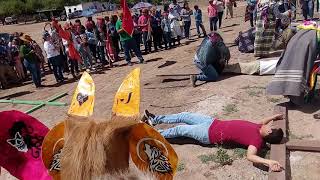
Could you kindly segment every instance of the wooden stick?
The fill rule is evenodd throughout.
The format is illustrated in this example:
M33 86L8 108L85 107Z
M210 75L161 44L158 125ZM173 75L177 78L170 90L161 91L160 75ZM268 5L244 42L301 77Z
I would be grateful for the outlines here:
M284 168L282 171L278 172L269 172L269 175L268 180L286 180L286 145L284 144L272 144L271 146L270 159L278 161Z
M307 151L320 152L320 141L318 140L291 140L285 144L288 150L297 151Z
M282 120L278 120L273 122L275 128L282 128L282 129L284 133L284 137L282 141L283 144L272 144L271 146L270 159L278 161L284 168L281 172L270 172L269 175L268 179L271 180L286 180L286 155L286 145L284 144L286 140L287 134L287 126L288 116L288 112L286 107L277 105L276 107L275 105L274 112L275 114L279 114L280 113L284 115L284 119Z
M274 113L277 114L283 114L284 118L283 120L277 120L273 122L274 127L277 128L281 128L283 130L284 134L282 141L282 143L285 143L287 140L287 128L288 116L288 112L287 107L283 106L276 105L274 109Z

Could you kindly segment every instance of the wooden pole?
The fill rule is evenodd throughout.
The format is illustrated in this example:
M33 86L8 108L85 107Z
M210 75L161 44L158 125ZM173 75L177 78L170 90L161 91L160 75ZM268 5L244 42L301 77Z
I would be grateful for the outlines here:
M271 180L286 180L286 170L287 166L286 159L286 146L285 142L287 138L287 126L288 116L288 112L286 107L277 105L274 109L274 113L276 114L280 114L279 113L284 115L284 119L282 120L278 120L273 122L274 127L276 128L280 128L283 130L284 134L283 141L282 139L282 144L271 144L271 146L270 159L278 161L284 168L282 171L278 172L271 172L271 170L270 170L268 179Z
M318 140L291 140L285 144L288 150L293 151L305 151L320 152L320 141Z

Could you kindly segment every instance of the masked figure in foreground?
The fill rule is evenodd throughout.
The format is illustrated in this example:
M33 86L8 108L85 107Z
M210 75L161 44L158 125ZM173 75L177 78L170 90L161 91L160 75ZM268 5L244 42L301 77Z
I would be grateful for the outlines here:
M44 140L42 157L45 165L54 179L77 179L82 180L101 179L105 178L110 179L114 178L118 179L131 173L138 171L133 167L129 167L130 158L143 176L152 179L173 179L173 175L175 174L178 160L175 152L169 143L155 130L144 123L139 123L140 87L140 69L136 69L130 74L129 74L120 87L115 97L111 119L104 119L96 120L90 117L93 112L95 86L91 77L86 72L82 77L76 90L68 113L68 117L53 128L47 135Z

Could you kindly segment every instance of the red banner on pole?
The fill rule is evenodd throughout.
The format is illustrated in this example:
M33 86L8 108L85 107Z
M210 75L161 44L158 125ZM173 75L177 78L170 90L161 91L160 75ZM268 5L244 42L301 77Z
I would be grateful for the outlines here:
M132 18L131 13L128 7L126 0L121 0L121 4L123 12L122 25L122 29L128 33L128 34L132 36L134 29L133 19Z

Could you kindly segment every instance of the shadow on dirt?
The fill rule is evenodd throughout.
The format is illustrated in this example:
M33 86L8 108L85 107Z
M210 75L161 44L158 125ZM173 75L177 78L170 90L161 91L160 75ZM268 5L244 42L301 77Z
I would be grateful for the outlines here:
M158 58L154 58L146 60L147 63L152 62L154 62L164 59L160 57L156 57Z
M241 24L232 24L232 25L221 27L221 29L230 27L239 26Z
M165 63L157 67L159 68L163 68L171 65L176 64L176 61L166 61Z
M163 78L162 83L172 82L185 81L191 79L189 78L185 78L179 79L167 78L169 79L164 79Z
M0 99L9 99L7 100L14 98L15 98L29 94L33 93L35 91L21 91L23 92L19 92L12 94L2 97L0 97Z

